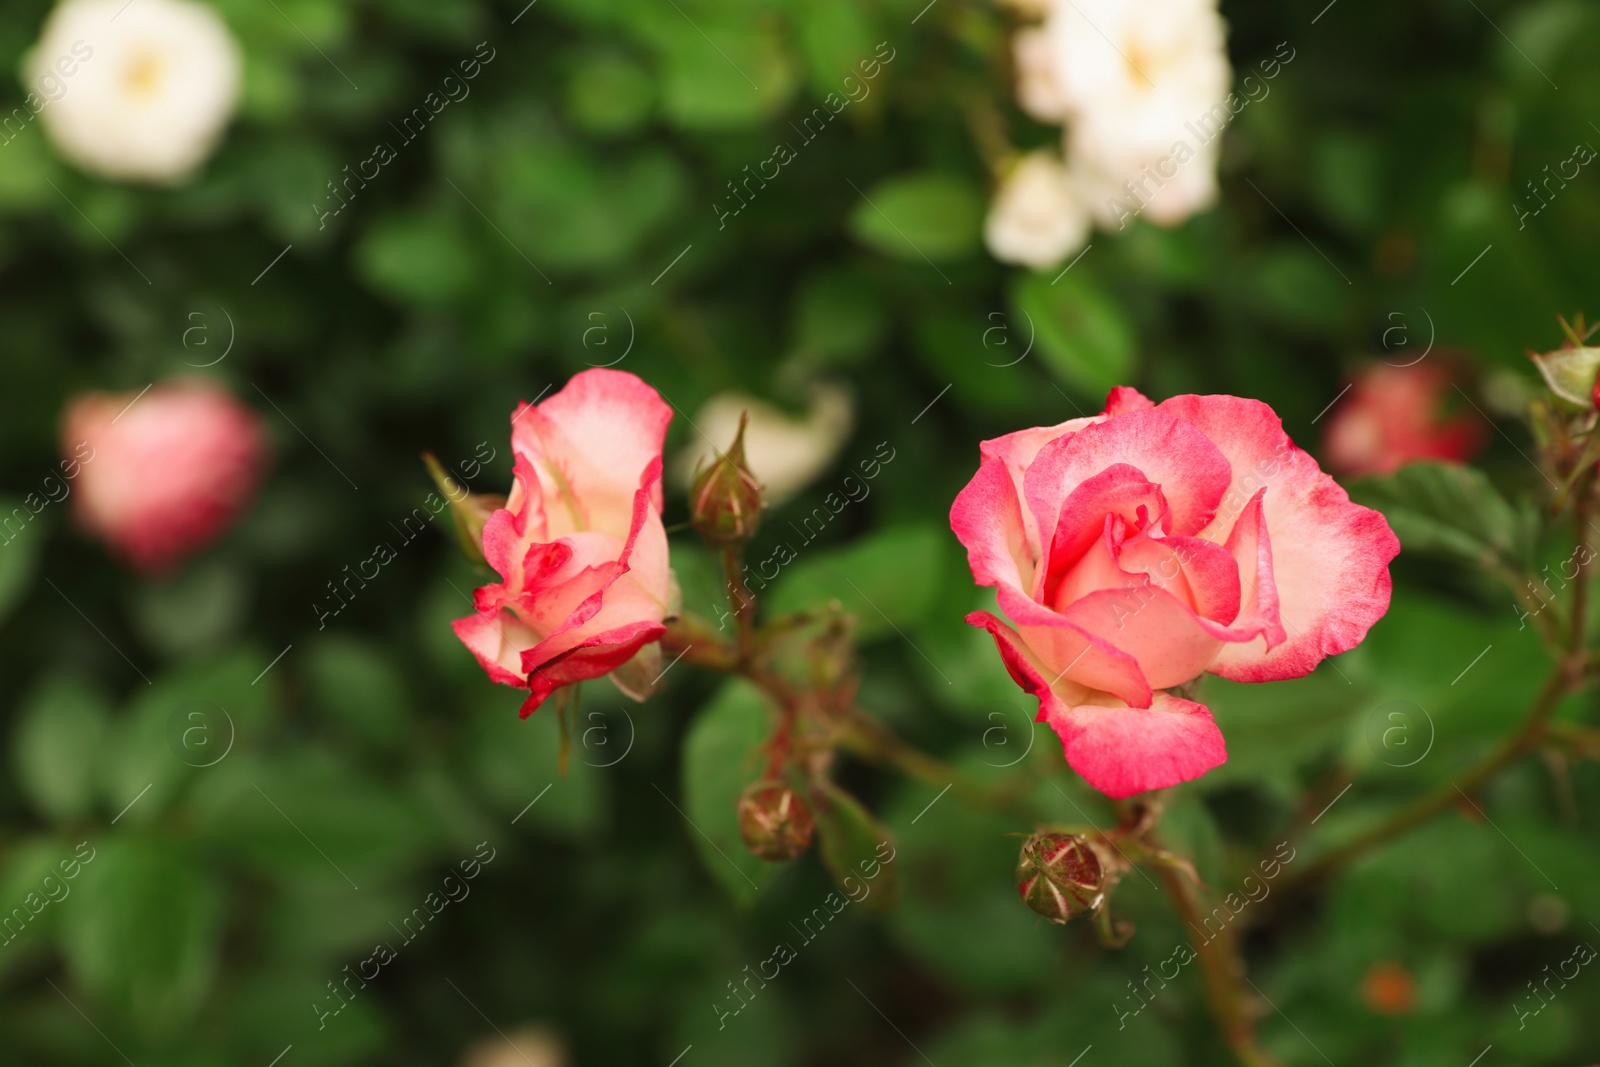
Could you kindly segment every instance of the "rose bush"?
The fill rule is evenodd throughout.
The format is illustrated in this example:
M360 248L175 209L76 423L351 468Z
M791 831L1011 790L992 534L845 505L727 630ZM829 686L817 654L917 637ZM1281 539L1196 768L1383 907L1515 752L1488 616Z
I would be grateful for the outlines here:
M617 672L660 637L676 596L662 520L662 449L672 411L655 390L630 373L596 368L578 374L559 392L539 405L520 404L512 417L513 485L505 506L488 517L482 532L482 554L503 580L476 589L477 614L455 621L455 632L494 681L531 690L521 710L525 718L559 687ZM643 680L612 675L624 692L641 697L654 674L642 664Z
M1304 676L1323 658L1353 648L1388 607L1391 584L1388 565L1400 546L1381 514L1350 502L1346 493L1291 441L1267 404L1231 396L1180 395L1157 405L1133 389L1118 387L1101 415L1020 431L981 444L982 465L952 506L950 518L978 584L997 587L999 604L1014 626L983 610L967 618L990 632L1013 679L1040 701L1039 718L1057 731L1071 767L1102 792L1118 798L1195 778L1226 760L1223 737L1206 706L1170 692L1207 671L1235 681L1258 682Z
M267 458L266 434L258 416L215 382L194 377L163 383L142 394L87 393L70 400L63 412L61 427L62 456L73 456L86 443L95 459L83 465L75 496L77 521L141 570L161 574L221 535L253 497Z

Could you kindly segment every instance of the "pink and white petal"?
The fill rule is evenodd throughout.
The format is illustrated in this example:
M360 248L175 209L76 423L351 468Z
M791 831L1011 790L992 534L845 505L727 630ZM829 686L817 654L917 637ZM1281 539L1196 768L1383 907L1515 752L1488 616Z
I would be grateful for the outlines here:
M497 611L490 613L481 613L453 621L452 627L457 636L475 657L493 682L523 688L529 687L521 663L522 652L538 643L538 637L509 614Z
M1073 419L1053 426L1023 429L1001 437L980 442L980 455L983 461L1000 460L1011 479L1018 502L1024 502L1024 473L1045 445L1056 439L1076 432L1089 425L1102 420L1099 416ZM1033 514L1024 504L1021 509L1029 554L1036 559L1042 554L1042 543L1038 527Z
M998 591L999 605L1016 625L1018 634L1053 683L1059 685L1062 678L1082 687L1113 693L1133 706L1148 706L1152 690L1135 658L1071 620L1034 602L1014 589L1002 585Z
M547 636L569 626L582 623L587 616L573 618L583 613L587 603L608 588L624 570L618 559L622 543L618 538L602 533L574 533L549 544L535 545L530 549L521 574L522 588L514 593L508 585L488 585L477 590L476 605L480 612L506 607L531 631Z
M1388 564L1398 553L1400 544L1381 514L1350 502L1347 493L1319 468L1313 458L1292 444L1272 409L1257 401L1227 396L1179 396L1165 402L1156 410L1172 412L1213 438L1234 467L1234 478L1212 527L1203 535L1234 525L1263 487L1262 511L1270 542L1271 572L1286 640L1269 650L1267 637L1224 649L1212 670L1232 680L1254 682L1298 677L1310 672L1324 657L1352 649L1388 608L1391 586Z
M1242 597L1241 567L1227 547L1200 538L1182 537L1150 538L1133 538L1123 546L1120 561L1125 570L1147 573L1156 584L1193 607L1196 614L1224 626L1233 624L1239 615ZM1176 580L1167 580L1174 571Z
M1153 402L1136 389L1125 386L1116 386L1109 392L1104 412L1105 417L1115 417L1135 411L1149 410L1155 407Z
M1216 658L1225 640L1215 631L1223 629L1197 615L1188 606L1141 575L1127 588L1103 589L1080 598L1065 607L1059 615L1105 645L1119 649L1134 659L1143 678L1153 690L1180 685L1200 676ZM1081 682L1087 681L1076 673L1072 676Z
M977 584L983 586L1008 584L1025 589L1031 584L1036 558L1031 551L1017 487L1002 460L995 458L984 461L975 475L956 497L950 512L951 529L967 551L970 569Z
M506 580L517 573L532 545L547 541L547 526L543 509L543 496L533 464L528 458L519 455L514 459L513 486L505 507L494 511L484 525L481 540L486 562Z
M1088 551L1102 539L1106 517L1118 516L1129 526L1160 525L1168 520L1169 507L1160 489L1134 466L1118 463L1089 477L1071 491L1061 506L1047 556L1033 584L1032 595L1042 603L1061 603L1063 582Z
M1060 737L1067 762L1088 784L1110 797L1118 799L1192 780L1227 761L1224 737L1206 706L1158 692L1148 710L1090 703L1051 711L1046 720Z
M1255 622L1261 625L1266 648L1275 648L1288 637L1281 620L1273 560L1273 549L1265 518L1264 503L1267 490L1263 488L1256 493L1240 516L1228 538L1226 548L1236 563L1242 591L1241 603L1237 626Z
M1073 705L1089 698L1093 691L1048 671L1015 630L989 611L975 611L965 616L965 621L974 626L986 629L994 640L1002 660L1013 680L1027 693L1041 701L1035 721L1044 721L1051 710L1063 711Z
M659 639L665 632L665 627L658 622L643 621L590 635L582 643L551 659L538 661L532 649L523 654L523 665L527 668L528 686L531 691L520 712L521 718L528 718L556 689L583 681L601 677L622 666L645 646Z
M641 621L660 622L669 610L671 579L666 564L666 534L652 500L661 480L662 462L659 456L646 467L636 491L632 524L627 542L616 548L615 539L603 534L577 534L562 542L600 545L599 556L609 561L602 567L588 568L538 596L525 596L517 606L517 611L536 623L544 639L523 655L523 665L548 663L589 642L593 634Z
M605 368L594 368L575 375L561 391L535 407L519 409L513 424L513 450L532 459L547 501L550 521L561 531L592 528L620 536L628 529L638 475L652 460L660 458L672 410L653 389L633 374ZM662 496L658 485L652 500L659 512Z
M1024 502L1035 518L1043 543L1052 543L1062 506L1076 487L1115 464L1130 464L1161 489L1170 507L1169 534L1193 535L1210 521L1229 484L1230 471L1223 453L1199 430L1160 410L1134 411L1045 444L1027 470L1024 480Z

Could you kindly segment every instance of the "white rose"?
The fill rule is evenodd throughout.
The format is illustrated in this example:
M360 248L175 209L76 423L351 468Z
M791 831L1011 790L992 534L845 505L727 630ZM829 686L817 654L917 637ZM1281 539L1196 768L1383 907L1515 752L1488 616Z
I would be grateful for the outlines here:
M1051 38L1062 93L1073 116L1122 126L1140 144L1161 137L1169 143L1183 132L1183 123L1226 97L1232 77L1224 46L1224 25L1213 0L1075 0L1055 7L1045 27Z
M1066 118L1069 108L1059 77L1059 67L1050 33L1042 25L1019 29L1013 40L1013 55L1017 76L1017 99L1023 110L1044 122L1060 123Z
M1141 215L1161 225L1173 225L1214 202L1217 194L1215 171L1231 76L1225 49L1225 28L1213 0L1074 0L1053 6L1043 27L1021 30L1016 41L1019 99L1030 114L1066 122L1065 152L1080 196L1103 226L1118 230L1132 217Z
M1034 152L1022 158L1004 179L990 208L985 227L985 240L992 254L999 260L1039 268L1049 267L1084 246L1090 224L1088 213L1073 184L1073 178L1061 161L1048 152Z
M39 118L62 154L86 170L109 178L174 184L188 176L210 155L237 102L241 63L239 48L213 8L192 0L67 0L50 15L38 43L24 61L24 79L36 93L40 85L61 86L53 95L40 94L44 102Z
M467 1049L462 1060L462 1067L567 1067L569 1060L562 1042L554 1033L539 1027L530 1026L512 1031L511 1035L486 1038Z
M1160 225L1171 226L1214 204L1218 194L1216 175L1219 139L1201 144L1193 137L1141 144L1113 125L1084 121L1073 124L1067 137L1073 173L1081 195L1098 223L1107 230L1118 231L1138 216Z
M835 386L818 386L813 392L810 409L803 418L795 418L763 400L732 392L716 395L695 414L692 427L694 440L674 458L674 476L681 485L691 484L696 470L715 459L715 448L726 448L735 438L741 413L748 411L749 418L744 440L747 467L761 484L767 504L778 504L790 498L828 469L853 428L854 410L848 393Z

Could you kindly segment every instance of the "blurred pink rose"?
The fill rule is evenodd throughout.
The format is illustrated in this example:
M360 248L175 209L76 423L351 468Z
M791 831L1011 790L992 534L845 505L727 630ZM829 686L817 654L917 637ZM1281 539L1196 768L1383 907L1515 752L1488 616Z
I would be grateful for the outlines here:
M62 417L61 440L64 456L86 443L93 450L92 461L83 464L75 494L77 520L139 569L159 575L219 537L252 499L265 465L268 444L260 418L219 385L205 378L184 378L155 385L143 394L88 393L69 400Z
M1413 461L1428 459L1464 462L1472 458L1482 446L1487 432L1482 420L1469 412L1447 418L1441 413L1451 382L1449 371L1440 364L1419 364L1413 366L1369 365L1355 374L1349 396L1337 403L1324 429L1323 450L1330 468L1351 476L1386 475Z
M1324 657L1353 648L1388 607L1391 584L1388 565L1400 546L1381 514L1358 505L1288 438L1269 406L1231 396L1177 396L1157 406L1132 388L1113 389L1104 414L1010 434L981 444L981 468L955 501L950 518L978 584L998 586L998 601L1016 628L983 610L967 618L990 632L1013 679L1040 702L1038 718L1059 733L1068 763L1095 788L1116 798L1193 779L1227 760L1222 735L1205 706L1166 692L1208 671L1236 681L1256 682L1304 676Z
M477 614L454 622L455 631L495 682L532 690L520 713L526 718L557 688L613 672L661 636L675 594L662 520L662 450L671 410L654 390L630 373L594 368L576 375L562 390L538 406L520 405L512 418L514 482L505 508L497 510L484 525L482 543L485 558L503 580L476 590Z

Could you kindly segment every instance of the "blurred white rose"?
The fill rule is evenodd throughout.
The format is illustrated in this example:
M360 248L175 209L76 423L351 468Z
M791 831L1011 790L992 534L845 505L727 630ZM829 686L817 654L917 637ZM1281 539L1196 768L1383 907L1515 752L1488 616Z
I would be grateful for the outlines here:
M222 19L209 5L191 0L65 0L49 17L39 41L24 61L23 78L31 86L61 86L55 96L45 95L39 118L62 154L84 169L108 178L173 184L186 178L209 156L234 109L239 91L241 64L240 52ZM62 57L76 58L71 75L63 75Z
M1216 176L1219 139L1194 149L1195 138L1184 138L1164 145L1142 145L1094 123L1077 123L1069 131L1067 141L1076 185L1088 209L1102 227L1115 233L1141 215L1162 226L1173 226L1214 203L1219 192Z
M768 506L784 502L813 481L830 466L854 426L854 409L849 394L837 386L819 385L813 390L809 412L799 419L762 400L732 392L716 395L696 413L693 420L694 440L673 459L673 474L680 485L690 485L698 468L714 460L717 448L726 448L735 438L741 413L748 411L749 420L744 439L747 466L762 486L764 499Z
M1077 199L1102 226L1116 231L1141 214L1160 225L1174 225L1214 202L1217 195L1216 169L1222 128L1232 113L1228 107L1231 72L1225 49L1225 27L1213 0L1056 0L1046 9L1043 24L1020 29L1014 43L1020 106L1040 120L1063 123L1066 164ZM1043 205L1044 179L1032 174L1013 177L1038 182L1031 202ZM1033 263L1030 259L1003 254L991 237L990 247L1000 259ZM1043 249L1049 244L1042 236L1034 247Z
M558 1037L549 1031L535 1027L525 1027L512 1031L509 1035L486 1038L467 1049L462 1061L462 1067L567 1067L569 1061L562 1043Z
M990 209L985 226L985 240L992 254L999 260L1039 268L1050 267L1085 245L1091 221L1066 166L1050 152L1034 152L1022 158L1003 180Z
M1019 29L1013 40L1013 58L1016 70L1018 102L1024 111L1044 122L1061 123L1067 118L1069 107L1059 76L1059 63L1051 34L1042 26L1030 26Z

